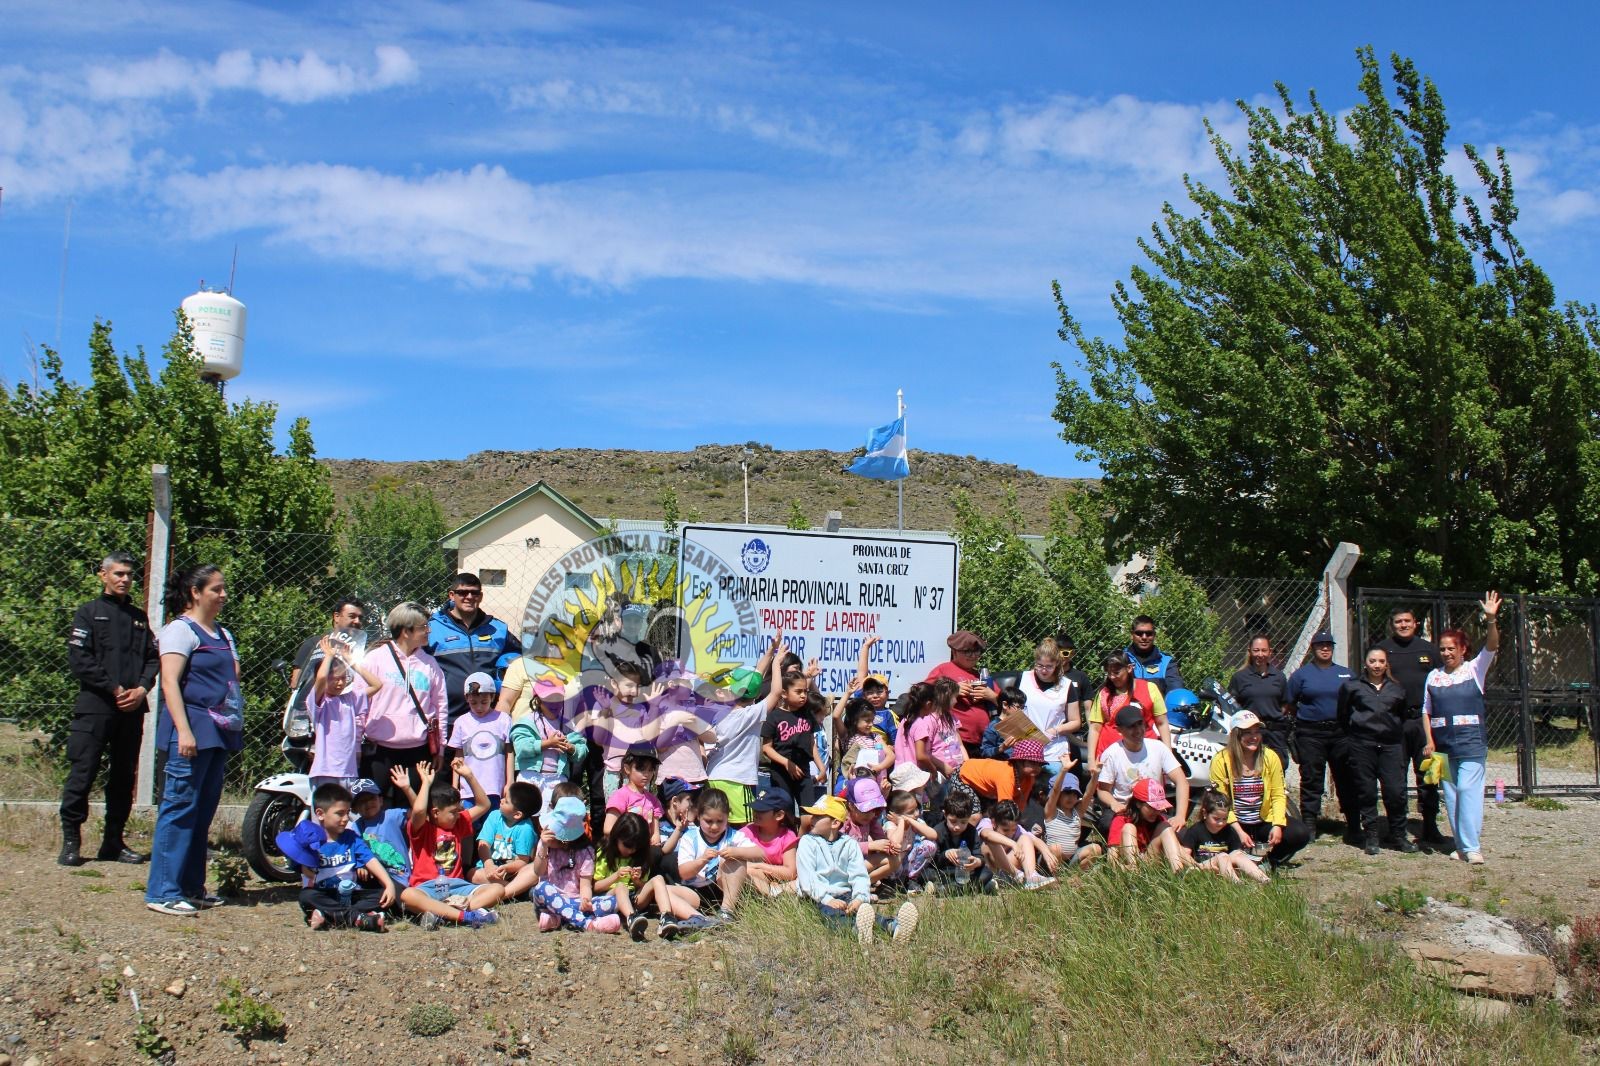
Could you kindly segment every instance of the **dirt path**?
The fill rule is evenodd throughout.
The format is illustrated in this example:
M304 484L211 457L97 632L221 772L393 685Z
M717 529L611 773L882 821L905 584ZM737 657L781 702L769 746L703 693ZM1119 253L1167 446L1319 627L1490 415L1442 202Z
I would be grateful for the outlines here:
M54 865L55 835L48 811L0 810L0 1063L134 1063L135 1021L128 990L136 992L152 1027L173 1045L178 1063L266 1062L327 1063L384 1061L464 1063L514 1061L567 1064L644 1058L664 1063L715 1063L740 1058L718 1025L730 950L716 941L631 943L624 937L570 934L540 935L530 906L512 906L495 928L427 933L405 924L387 934L313 933L303 927L290 889L252 884L242 902L183 920L155 914L142 907L144 868L97 863L72 871ZM1334 912L1363 907L1396 884L1549 923L1600 912L1600 803L1574 800L1567 811L1542 812L1517 805L1487 811L1484 837L1489 866L1473 868L1437 855L1366 855L1328 839L1309 848L1302 866L1288 874L1312 900ZM238 979L245 993L277 1008L289 1022L285 1039L242 1047L215 1009L226 978ZM445 1035L423 1038L408 1033L405 1018L415 1005L451 1004L459 1022ZM893 1032L861 1032L851 1057L860 1062L887 1061L894 1056ZM768 1060L805 1055L806 1034L800 1026L791 1048L768 1048Z

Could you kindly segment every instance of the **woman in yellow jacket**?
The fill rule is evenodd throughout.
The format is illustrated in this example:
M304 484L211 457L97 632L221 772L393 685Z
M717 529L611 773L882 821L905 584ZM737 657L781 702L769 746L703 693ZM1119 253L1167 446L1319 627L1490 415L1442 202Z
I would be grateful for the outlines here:
M1211 785L1229 800L1228 822L1245 849L1266 848L1268 862L1275 867L1285 863L1309 843L1310 835L1304 823L1288 816L1283 767L1276 753L1263 744L1263 725L1253 712L1246 711L1236 716L1226 748L1213 758L1210 769Z

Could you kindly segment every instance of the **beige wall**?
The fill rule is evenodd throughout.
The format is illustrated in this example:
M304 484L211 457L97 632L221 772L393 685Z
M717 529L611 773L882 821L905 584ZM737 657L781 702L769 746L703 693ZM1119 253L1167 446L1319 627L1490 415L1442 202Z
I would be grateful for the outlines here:
M480 573L487 569L506 570L505 586L486 586L482 609L504 621L515 632L519 632L522 616L534 584L563 554L595 535L569 513L542 496L535 496L521 505L499 515L462 537L458 548L460 569ZM528 539L538 538L539 546L529 548Z

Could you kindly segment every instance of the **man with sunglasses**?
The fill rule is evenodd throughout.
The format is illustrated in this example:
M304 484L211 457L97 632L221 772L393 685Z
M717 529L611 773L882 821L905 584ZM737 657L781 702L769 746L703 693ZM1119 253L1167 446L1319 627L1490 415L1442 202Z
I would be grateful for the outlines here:
M483 593L480 577L472 572L461 572L453 577L446 605L433 614L430 620L427 651L436 661L446 680L448 734L456 719L468 711L464 689L467 677L476 672L485 672L498 679L501 675L499 660L508 653L520 656L522 649L519 638L502 622L480 609Z
M1133 621L1131 628L1131 642L1125 651L1133 665L1135 679L1143 680L1155 685L1164 696L1168 691L1187 688L1176 663L1175 657L1160 650L1156 645L1156 623L1149 615L1139 615Z

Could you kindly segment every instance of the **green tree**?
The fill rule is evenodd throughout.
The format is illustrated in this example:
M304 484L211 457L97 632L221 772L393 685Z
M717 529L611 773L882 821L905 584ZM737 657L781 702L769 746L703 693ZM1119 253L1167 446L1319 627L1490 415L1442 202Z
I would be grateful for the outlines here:
M89 339L90 383L68 380L58 353L45 349L39 363L40 382L0 391L0 508L12 546L0 554L0 656L0 717L15 717L46 733L45 753L58 752L70 713L72 686L65 669L65 632L75 603L98 592L92 573L99 557L115 547L143 554L145 519L151 505L150 464L167 463L173 490L173 567L218 562L229 579L230 601L223 620L238 638L248 700L247 729L264 729L281 708L282 690L265 672L276 659L288 658L315 618L332 555L333 499L326 471L317 464L308 422L301 418L290 427L288 447L281 454L274 445L276 405L249 401L229 405L215 388L202 381L187 322L180 314L159 375L154 376L141 348L131 357L115 352L110 323L96 322Z
M1238 151L1212 132L1225 190L1186 180L1192 215L1166 204L1128 284L1118 283L1111 300L1125 335L1121 346L1087 336L1055 288L1063 338L1082 352L1083 383L1057 365L1061 435L1105 470L1106 539L1122 554L1163 544L1185 572L1302 575L1317 570L1340 539L1363 545L1362 577L1370 583L1595 592L1600 561L1600 526L1591 520L1600 502L1600 320L1593 305L1557 304L1554 286L1513 235L1517 209L1503 152L1490 160L1463 146L1475 169L1474 191L1464 197L1448 172L1448 127L1439 91L1406 59L1392 57L1393 100L1371 49L1359 54L1361 102L1341 120L1312 94L1303 110L1280 84L1278 108L1245 106L1249 142Z
M663 492L660 498L663 514L663 528L665 532L671 534L676 532L680 524L681 515L679 502L675 489L667 488Z
M799 531L810 530L812 526L802 507L798 501L792 499L786 525L787 529Z
M982 635L988 644L984 665L996 672L1021 669L1031 666L1033 648L1039 639L1057 632L1067 618L1068 602L1063 590L1022 538L1022 517L1015 493L1010 491L999 513L988 513L978 507L964 491L958 491L953 498L957 518L953 532L960 547L958 625Z
M396 604L410 600L432 605L439 601L451 576L446 556L440 544L447 531L442 510L432 495L420 487L402 488L395 479L385 477L376 482L369 491L347 502L347 515L335 563L337 595L350 595L362 601L368 618L376 620Z

